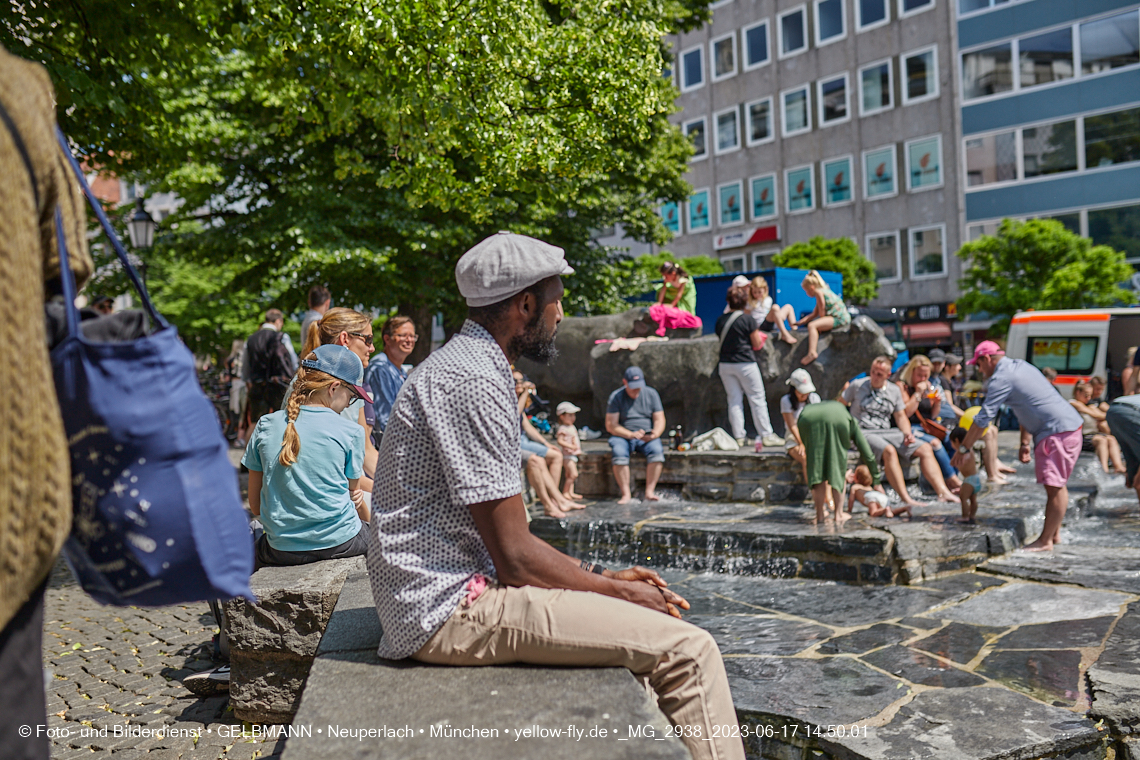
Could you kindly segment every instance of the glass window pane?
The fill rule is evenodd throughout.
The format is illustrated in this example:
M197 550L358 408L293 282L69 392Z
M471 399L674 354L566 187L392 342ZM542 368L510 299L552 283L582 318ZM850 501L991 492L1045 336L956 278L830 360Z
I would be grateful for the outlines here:
M907 146L907 156L909 171L909 187L913 190L941 185L942 181L941 168L941 142L939 137L934 137L913 142Z
M862 108L864 113L875 111L890 107L891 101L890 62L885 63L865 69L861 72L862 92Z
M888 195L892 195L896 192L894 150L890 147L869 152L864 156L865 197L870 198Z
M903 13L907 13L933 4L934 0L902 0Z
M1080 25L1080 35L1082 72L1086 74L1095 73L1140 62L1140 11L1130 12Z
M689 217L689 230L693 231L710 227L709 212L709 190L701 190L691 195L688 205Z
M941 274L945 272L942 232L940 228L914 231L911 236L911 253L913 264L913 275L917 277Z
M756 65L768 60L768 50L767 27L766 23L748 29L745 33L746 55L746 62L748 66Z
M1085 133L1086 167L1091 168L1140 160L1140 107L1127 110L1087 117L1085 119Z
M819 0L817 6L818 34L820 41L824 41L841 36L845 33L844 25L842 0Z
M820 95L823 111L822 119L824 123L845 119L847 114L846 77L842 77L820 83Z
M693 146L694 150L693 158L705 156L707 152L707 146L705 130L705 124L703 120L698 120L687 124L685 128L685 132Z
M905 58L906 94L907 99L914 99L933 94L936 90L934 54L932 50Z
M809 128L808 113L808 94L806 88L784 94L784 112L785 124L784 129L785 133L791 133Z
M1050 82L1074 77L1072 39L1072 28L1066 28L1033 37L1024 38L1019 41L1020 84L1023 88Z
M1062 214L1043 218L1051 219L1059 222L1067 229L1075 234L1080 235L1080 213L1071 213L1069 214Z
M734 39L730 37L714 43L714 76L717 77L727 76L735 72Z
M749 139L753 142L766 140L772 137L771 112L771 100L766 100L756 103L750 104L748 109L749 127Z
M738 182L719 188L719 225L725 225L735 224L742 221L742 184Z
M667 229L674 234L680 234L680 211L679 204L675 202L672 202L661 205L660 212L664 224Z
M1128 260L1140 259L1140 204L1109 209L1088 210L1088 219L1089 236L1096 245L1107 245L1116 250L1123 252Z
M784 16L780 20L783 44L782 53L787 54L801 50L806 47L806 38L803 10L799 10Z
M851 176L851 159L842 159L824 163L825 200L828 205L833 205L847 202L852 200Z
M875 266L877 279L882 280L887 280L899 278L897 259L897 234L884 235L868 238L868 250L869 258Z
M697 86L703 83L702 56L699 48L688 52L683 55L682 67L683 77L683 87L688 88Z
M866 26L883 21L887 18L887 0L857 0L857 4L859 15L859 22L860 26Z
M1074 120L1039 127L1023 129L1022 137L1024 174L1025 178L1077 170L1076 124Z
M753 179L751 183L751 195L753 207L752 214L753 219L776 216L776 175L768 175L760 178Z
M737 114L736 110L728 111L717 115L717 145L718 151L722 151L738 147Z
M958 5L960 15L984 8L990 7L990 0L959 0Z
M967 139L965 145L967 172L967 186L971 187L1017 179L1016 152L1016 137L1013 131L983 137Z
M1011 66L1011 47L1008 43L963 55L962 63L963 71L963 96L966 100L1011 90L1013 85Z
M808 210L814 208L813 188L813 171L812 166L787 171L787 187L789 210L791 212L802 210Z

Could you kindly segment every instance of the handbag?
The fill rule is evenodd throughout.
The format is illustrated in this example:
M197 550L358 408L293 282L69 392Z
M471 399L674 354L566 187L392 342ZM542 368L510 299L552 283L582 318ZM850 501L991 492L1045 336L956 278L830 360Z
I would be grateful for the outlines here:
M148 335L120 342L94 342L81 331L75 302L76 290L58 208L56 218L67 333L51 353L56 389L70 449L74 524L62 552L78 582L99 603L119 605L164 605L241 596L253 599L249 584L254 556L249 521L241 501L237 477L213 406L199 387L193 355L179 339L176 329L157 311L70 150L65 136L57 130L57 138L99 222L155 327Z
M921 413L916 410L916 414L923 430L940 441L945 441L948 433L947 428L939 423L924 417Z

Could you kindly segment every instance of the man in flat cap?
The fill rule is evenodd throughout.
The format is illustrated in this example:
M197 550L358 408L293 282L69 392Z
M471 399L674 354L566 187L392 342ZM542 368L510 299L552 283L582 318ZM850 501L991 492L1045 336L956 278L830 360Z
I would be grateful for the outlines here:
M573 274L560 248L522 235L500 232L479 243L461 258L456 268L457 284L468 305L468 317L458 334L411 373L393 407L384 436L375 480L368 568L383 635L377 654L386 659L412 658L430 664L467 666L522 663L568 666L625 667L651 684L665 713L678 726L693 727L680 734L695 758L743 759L741 739L713 737L712 726L736 723L736 717L720 652L710 634L678 618L689 603L669 590L655 571L637 567L615 572L562 554L530 532L520 491L518 413L510 364L520 356L547 362L555 356L554 335L562 316L560 275Z

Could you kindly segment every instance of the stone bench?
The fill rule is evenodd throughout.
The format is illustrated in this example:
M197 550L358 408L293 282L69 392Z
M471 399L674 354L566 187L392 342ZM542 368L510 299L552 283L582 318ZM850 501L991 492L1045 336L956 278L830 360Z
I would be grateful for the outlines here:
M230 701L238 718L253 723L288 723L293 720L303 688L345 581L350 573L365 574L363 556L349 559L323 561L301 566L261 568L252 576L250 585L258 601L234 600L225 604L226 632L229 639L231 672Z
M504 667L435 667L408 661L393 662L380 659L376 654L381 632L366 571L353 570L345 581L305 685L283 760L323 760L329 757L404 759L461 756L470 760L501 760L505 757L541 757L545 760L607 758L681 760L690 757L678 739L663 739L668 722L644 688L625 670L514 666ZM607 735L557 741L534 736L536 727L566 732L570 726ZM627 741L630 725L652 728L656 740ZM473 728L488 735L463 735ZM359 729L375 732L362 738Z

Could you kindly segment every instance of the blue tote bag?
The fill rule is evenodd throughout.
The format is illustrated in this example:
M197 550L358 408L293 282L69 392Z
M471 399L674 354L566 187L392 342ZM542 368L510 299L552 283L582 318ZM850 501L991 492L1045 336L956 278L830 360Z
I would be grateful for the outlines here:
M241 502L237 479L214 409L199 387L193 355L178 337L177 330L158 313L75 160L62 132L58 137L91 206L155 326L151 334L125 343L97 343L86 340L80 330L74 282L57 211L61 274L66 311L67 337L51 353L56 388L70 448L74 514L72 531L64 546L64 557L84 590L103 604L155 606L241 596L253 598L248 582L253 569L253 545L248 518Z

